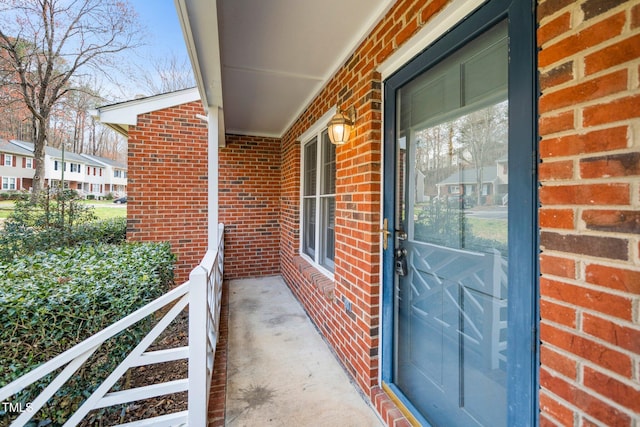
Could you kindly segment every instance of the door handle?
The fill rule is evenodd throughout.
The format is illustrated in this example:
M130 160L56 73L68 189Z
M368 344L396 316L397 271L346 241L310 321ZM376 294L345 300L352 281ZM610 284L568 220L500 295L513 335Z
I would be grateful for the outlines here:
M388 228L388 220L386 217L383 221L383 228L379 230L382 233L383 237L383 249L386 250L388 249L388 238L391 233Z

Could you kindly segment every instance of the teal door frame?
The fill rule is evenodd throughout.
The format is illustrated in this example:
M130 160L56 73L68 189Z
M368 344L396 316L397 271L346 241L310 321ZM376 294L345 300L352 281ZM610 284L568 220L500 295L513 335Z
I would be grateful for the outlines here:
M535 26L535 3L530 0L490 0L395 73L384 81L384 189L383 212L391 227L395 222L396 187L395 183L396 147L396 91L406 83L435 65L462 46L503 19L507 19L509 30L509 161L509 243L509 301L507 343L507 422L509 426L538 426L539 350L538 326L539 312L538 269L537 186L538 143L537 120L537 99L538 95ZM395 385L393 375L394 351L394 287L395 279L394 256L394 237L392 232L387 250L383 251L382 326L382 381L400 400L423 425L430 425Z

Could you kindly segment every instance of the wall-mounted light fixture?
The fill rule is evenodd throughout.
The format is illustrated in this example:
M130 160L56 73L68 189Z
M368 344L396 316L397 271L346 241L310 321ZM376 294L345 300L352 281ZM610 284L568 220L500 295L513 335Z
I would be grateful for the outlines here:
M337 107L337 111L328 124L328 132L331 142L336 145L342 145L348 142L349 137L355 123L356 115L355 107L351 106L348 110L344 111Z

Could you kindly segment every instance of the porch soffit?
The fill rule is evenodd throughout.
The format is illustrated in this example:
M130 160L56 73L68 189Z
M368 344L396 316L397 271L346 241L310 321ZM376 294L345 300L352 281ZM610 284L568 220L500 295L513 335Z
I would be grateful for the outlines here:
M224 126L227 133L280 137L303 111L391 6L395 0L216 0L174 0L200 92L209 107L222 107L224 114Z

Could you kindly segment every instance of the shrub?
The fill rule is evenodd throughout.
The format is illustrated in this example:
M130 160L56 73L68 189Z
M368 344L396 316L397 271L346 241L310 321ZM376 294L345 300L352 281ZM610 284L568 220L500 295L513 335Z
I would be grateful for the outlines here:
M124 242L126 237L126 228L127 222L126 218L119 217L95 221L78 225L71 229L67 240L70 245L74 245L86 243L99 243L118 244Z
M17 200L21 198L21 192L14 190L8 190L10 191L0 193L0 200Z
M124 242L126 235L126 218L112 218L76 225L63 231L58 228L46 228L39 230L34 228L21 226L11 221L7 221L4 232L0 237L0 258L11 259L17 256L26 255L39 251L44 251L60 247L91 243L95 244L104 243L116 244Z
M84 243L118 243L124 241L126 232L126 219L120 218L96 221L91 207L80 204L76 195L68 191L59 195L46 192L40 196L35 204L31 202L26 194L15 203L15 208L5 222L4 231L0 237L0 257L7 259L22 255L64 246L71 246Z
M429 205L420 206L415 212L415 238L425 242L456 248L482 252L489 250L496 249L501 253L506 254L508 249L505 241L480 237L474 234L473 227L469 222L464 211L458 208L457 204L452 205L435 201Z
M0 387L30 371L38 364L50 359L163 294L173 281L173 257L168 244L83 245L72 248L63 248L15 258L11 263L0 261L0 364L3 368L0 375ZM117 365L150 328L152 319L145 319L115 338L106 342L49 402L37 415L37 419L51 421L54 425L64 421ZM14 402L21 402L23 407L34 399L44 385L35 384L16 397ZM0 406L0 425L10 421Z
M92 207L79 203L80 199L77 191L68 189L61 191L48 188L37 194L21 193L20 198L16 201L12 215L8 218L8 222L12 222L23 227L30 227L37 230L47 228L58 228L64 231L65 229L81 223L89 222L95 219Z

